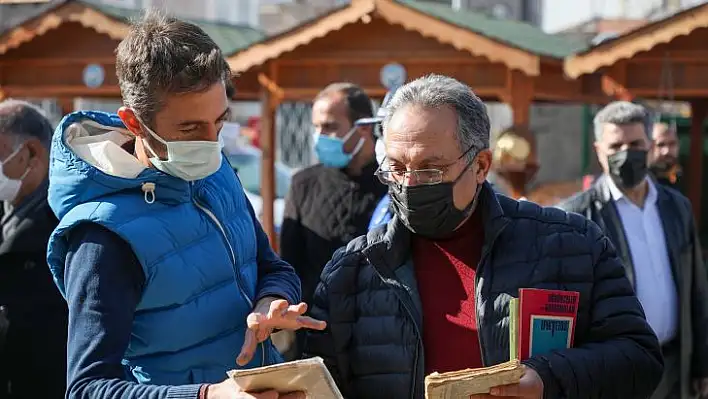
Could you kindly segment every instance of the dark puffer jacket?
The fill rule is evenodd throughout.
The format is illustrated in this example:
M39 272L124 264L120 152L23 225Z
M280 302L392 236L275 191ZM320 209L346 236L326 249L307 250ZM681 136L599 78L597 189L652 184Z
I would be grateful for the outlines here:
M493 365L509 360L508 301L523 287L579 291L580 298L574 348L531 358L524 363L536 370L543 380L546 398L646 398L651 394L662 375L662 360L659 345L646 320L612 245L595 224L579 216L494 194L486 183L479 202L485 225L485 240L482 257L477 269L476 308L480 342L459 342L460 345L481 345L484 365ZM323 357L344 395L349 398L423 398L424 366L420 306L410 252L410 233L395 217L388 225L376 229L337 251L324 270L315 295L312 316L329 322L325 332L308 332L306 355Z

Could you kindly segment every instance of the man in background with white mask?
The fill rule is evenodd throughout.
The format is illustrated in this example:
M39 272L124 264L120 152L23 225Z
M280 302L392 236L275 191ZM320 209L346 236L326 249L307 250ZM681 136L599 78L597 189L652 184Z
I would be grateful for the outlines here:
M229 369L258 367L283 361L268 337L274 329L324 328L324 324L302 315L307 307L300 302L300 283L293 269L273 252L236 175L223 157L217 137L230 112L224 83L231 78L229 67L216 43L198 26L151 12L132 26L117 50L116 70L124 104L116 115L99 112L79 111L66 116L59 125L52 142L49 202L60 221L49 242L48 262L56 283L69 304L68 381L67 398L178 399L264 398L304 397L302 393L245 393L225 374Z
M286 200L280 243L281 256L295 268L302 282L303 300L307 303L313 294L321 271L336 249L342 246L355 237L365 233L377 202L388 190L374 175L377 165L375 158L375 141L372 130L373 107L370 99L359 86L349 83L335 83L328 86L317 95L313 103L312 122L314 127L315 151L320 163L298 172L293 178Z
M66 366L67 307L55 287L47 267L46 256L47 240L58 223L47 202L49 149L52 127L42 112L30 103L16 100L0 101L0 200L3 206L0 210L2 229L0 237L0 307L5 308L0 313L0 325L5 324L5 344L0 343L0 398L59 398L64 397ZM42 375L41 384L37 383L37 375Z

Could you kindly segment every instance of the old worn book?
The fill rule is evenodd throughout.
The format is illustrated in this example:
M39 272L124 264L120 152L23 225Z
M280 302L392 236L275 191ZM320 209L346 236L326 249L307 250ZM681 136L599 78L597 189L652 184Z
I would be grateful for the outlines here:
M509 307L509 343L510 361L490 367L471 369L442 373L432 373L425 378L425 399L448 399L467 398L471 395L488 393L492 387L518 383L524 372L523 367L520 363L518 355L519 351L519 330L518 299L512 297Z
M339 399L343 398L332 377L320 357L311 358L251 369L232 370L227 373L244 391L257 392L272 390L282 393L301 391L305 393L308 399Z
M513 359L505 363L483 368L461 370L457 371L442 373L432 373L425 378L425 395L426 399L450 399L467 398L471 395L476 394L488 393L492 387L518 383L524 372L523 368L518 359Z

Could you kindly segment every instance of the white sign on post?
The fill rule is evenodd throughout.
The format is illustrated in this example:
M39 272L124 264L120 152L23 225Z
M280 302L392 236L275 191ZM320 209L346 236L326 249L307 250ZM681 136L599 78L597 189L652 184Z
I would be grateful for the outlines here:
M396 63L390 63L383 66L380 72L380 79L383 86L388 89L392 90L401 86L405 83L406 77L406 70L404 66L400 64Z
M103 84L105 77L105 73L104 69L101 65L97 64L89 64L84 68L83 73L83 81L86 86L90 88L95 88L99 87Z

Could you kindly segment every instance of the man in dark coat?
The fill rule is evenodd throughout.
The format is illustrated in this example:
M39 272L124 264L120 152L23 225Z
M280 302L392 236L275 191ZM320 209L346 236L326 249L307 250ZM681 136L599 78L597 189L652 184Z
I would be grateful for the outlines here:
M680 180L682 173L682 169L679 160L679 141L675 126L670 125L663 123L657 123L653 126L651 134L652 144L649 156L649 168L658 183L662 184L674 189L679 190Z
M323 357L346 398L424 398L424 376L435 371L441 372L495 365L509 360L509 301L523 288L541 288L579 292L579 301L574 346L533 356L523 361L525 373L518 384L494 388L488 397L549 398L646 398L654 389L662 373L661 351L610 241L594 223L576 215L495 194L486 180L492 157L489 148L489 120L483 103L469 87L449 77L432 75L410 82L397 91L384 124L386 160L376 174L389 186L395 216L387 225L378 227L337 251L325 268L314 297L312 316L328 321L326 331L308 334L305 353Z
M0 314L0 320L6 315L7 332L4 348L0 348L0 398L63 398L65 393L66 367L67 306L54 284L46 260L46 249L49 236L58 223L47 202L49 144L52 133L51 125L38 109L25 101L8 100L0 103L0 199L3 203L0 222L2 229L0 237L0 304L4 309Z
M647 320L659 339L665 359L664 377L652 398L689 398L698 393L702 397L708 396L708 283L701 253L701 248L689 201L678 192L648 177L647 159L651 144L648 135L652 127L652 121L646 109L640 105L624 102L615 102L604 108L595 117L595 148L604 173L591 188L558 205L564 210L578 213L597 223L612 241L617 249L628 276L646 313Z

